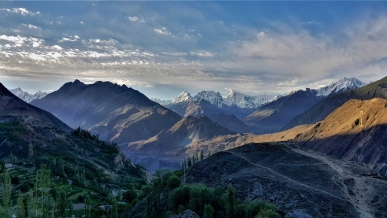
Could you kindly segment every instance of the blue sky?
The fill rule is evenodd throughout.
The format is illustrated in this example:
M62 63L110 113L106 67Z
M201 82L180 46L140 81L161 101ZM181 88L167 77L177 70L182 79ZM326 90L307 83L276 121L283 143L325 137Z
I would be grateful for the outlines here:
M0 2L0 81L10 88L20 87L33 93L38 90L51 91L58 89L63 83L77 79L89 83L101 80L125 84L139 90L150 97L157 97L163 99L172 99L181 92L186 90L194 94L202 90L211 90L220 91L225 96L230 88L252 95L267 93L272 94L281 94L305 87L314 88L337 80L341 77L355 77L367 82L379 79L386 75L387 40L387 3L381 2L164 2L77 2Z

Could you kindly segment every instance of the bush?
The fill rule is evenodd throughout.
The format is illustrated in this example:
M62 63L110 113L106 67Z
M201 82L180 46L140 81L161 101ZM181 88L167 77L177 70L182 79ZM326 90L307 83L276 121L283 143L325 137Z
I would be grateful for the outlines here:
M213 216L214 212L215 212L213 207L211 205L207 204L205 205L204 206L204 211L203 218L213 218Z
M20 184L20 180L19 177L15 176L16 177L11 177L11 184L14 185L19 185Z
M247 217L254 217L258 215L262 212L266 210L276 211L275 210L275 206L267 202L263 201L252 201L254 202L250 202L248 207L247 210Z
M132 190L130 190L126 191L123 195L123 200L124 200L130 203L137 197L137 195L136 191Z
M138 197L140 198L138 199L141 199L147 196L153 189L154 188L150 185L143 185L141 189L140 193Z
M181 182L180 178L174 175L172 176L170 176L167 181L167 187L171 189L174 189L180 186Z

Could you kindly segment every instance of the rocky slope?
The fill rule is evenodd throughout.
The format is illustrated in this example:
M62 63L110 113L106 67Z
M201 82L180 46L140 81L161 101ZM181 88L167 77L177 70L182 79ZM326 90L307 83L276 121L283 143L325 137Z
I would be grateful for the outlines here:
M150 100L143 94L133 89L108 82L98 82L88 85L77 80L65 84L58 90L49 94L43 98L30 103L34 105L51 112L60 119L70 126L74 128L80 127L85 129L89 129L92 133L99 135L101 139L121 143L125 143L149 138L155 135L164 129L168 129L181 119L179 115Z
M326 118L333 111L341 106L346 102L351 99L355 99L366 100L374 98L387 98L387 77L382 78L382 79L355 90L349 90L336 94L331 95L327 97L304 112L295 117L288 122L283 128L283 130L289 129L296 126L304 124L313 124Z
M236 134L214 122L205 116L201 117L185 117L168 130L163 130L155 136L147 140L138 141L119 146L125 154L136 162L144 165L151 170L158 168L154 165L155 160L157 163L168 152L189 146L191 144L200 141L210 141L215 137L221 135ZM184 155L179 155L181 156L170 157L169 163L177 163L177 167L185 157ZM149 158L157 156L157 158ZM157 167L160 164L156 163Z
M381 174L387 177L387 100L376 98L369 100L350 100L343 105L328 116L322 121L318 123L312 128L297 136L295 140L299 142L301 146L331 155L344 160L351 161L364 165Z
M46 96L47 94L48 93L39 91L34 94L29 94L31 93L26 92L19 88L14 88L16 89L12 89L8 90L10 91L19 98L28 103L36 99L40 99Z
M251 144L234 149L218 153L194 165L187 174L187 183L203 183L208 186L226 186L230 185L236 188L238 196L247 201L262 199L274 203L285 217L340 217L344 218L361 217L387 217L387 209L384 205L387 201L387 181L372 177L372 172L355 164L341 161L322 155L297 149L293 144L275 143Z
M233 115L227 115L223 113L217 113L219 114L214 114L208 117L212 120L212 121L217 123L222 126L234 132L242 133L246 133L250 131L250 128L243 122L235 116Z
M324 120L312 125L306 125L298 126L282 132L271 134L250 137L250 141L257 142L284 141L290 140L298 143L300 147L310 149L334 156L343 160L355 162L383 175L387 177L387 154L386 150L387 138L386 132L387 126L387 111L386 107L387 103L386 99L375 98L370 100L350 100L330 114Z

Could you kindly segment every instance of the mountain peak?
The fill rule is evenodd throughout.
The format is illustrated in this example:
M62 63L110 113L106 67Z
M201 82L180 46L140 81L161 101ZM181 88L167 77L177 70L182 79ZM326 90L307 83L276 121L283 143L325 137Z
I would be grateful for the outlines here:
M176 97L176 98L171 102L176 103L187 101L192 101L193 99L191 95L186 91L184 91Z
M347 90L351 90L355 89L360 88L366 85L367 84L355 78L351 78L341 77L340 80L337 81L317 89L317 95L320 96L326 96L340 92L346 91Z
M17 88L9 90L10 92L19 98L28 103L36 99L38 99L42 98L48 94L45 92L41 92L40 90L34 94L31 94L22 90L20 87Z

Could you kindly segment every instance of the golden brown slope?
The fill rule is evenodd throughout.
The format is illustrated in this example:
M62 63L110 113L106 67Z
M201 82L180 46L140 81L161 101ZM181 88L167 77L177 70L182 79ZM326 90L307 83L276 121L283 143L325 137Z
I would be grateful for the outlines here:
M295 140L300 146L335 156L341 159L353 161L366 166L384 175L387 175L387 99L374 98L370 100L350 100L334 111L323 120L312 126L299 126L280 133L258 136L255 138L256 142L275 141Z

